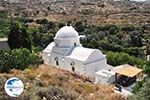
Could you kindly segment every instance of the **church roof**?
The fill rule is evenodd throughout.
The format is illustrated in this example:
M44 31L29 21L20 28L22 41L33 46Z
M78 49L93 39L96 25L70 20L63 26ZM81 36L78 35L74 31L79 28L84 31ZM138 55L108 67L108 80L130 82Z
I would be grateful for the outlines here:
M78 37L79 36L77 31L71 26L65 26L61 28L56 34L55 38L67 38Z
M54 42L52 42L42 51L45 52L51 52L54 45Z
M69 58L81 61L90 62L90 61L99 60L105 58L105 57L99 50L95 49L86 48L82 47L76 47L68 57Z

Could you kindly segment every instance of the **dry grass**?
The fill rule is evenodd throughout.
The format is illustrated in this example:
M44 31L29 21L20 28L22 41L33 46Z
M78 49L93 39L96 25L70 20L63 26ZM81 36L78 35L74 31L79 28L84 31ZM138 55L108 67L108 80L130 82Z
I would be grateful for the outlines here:
M35 86L35 83L45 87L47 87L51 85L53 86L57 86L61 87L69 92L77 93L80 94L79 98L80 100L80 96L81 97L86 100L124 100L124 98L123 97L119 95L114 93L112 89L113 86L101 85L95 85L89 82L85 81L84 81L81 79L76 77L70 73L66 71L61 70L56 68L45 65L40 65L37 69L36 67L29 69L27 69L23 71L14 70L7 74L6 73L2 74L0 74L0 76L4 76L7 78L14 76L16 76L22 79L25 85L26 93L34 84Z

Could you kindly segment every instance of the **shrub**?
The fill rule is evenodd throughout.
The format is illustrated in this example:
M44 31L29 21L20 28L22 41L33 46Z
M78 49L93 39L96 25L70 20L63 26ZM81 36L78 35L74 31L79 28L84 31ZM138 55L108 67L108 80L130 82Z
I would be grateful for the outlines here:
M25 27L20 27L20 24L15 22L16 23L12 23L10 29L10 31L8 33L8 42L10 49L22 48L26 48L30 50L31 52L31 41L29 36Z
M8 72L12 69L14 68L16 69L20 69L22 70L26 68L30 65L36 65L40 64L41 60L38 56L39 55L37 55L33 53L29 53L31 52L27 49L23 48L21 49L15 49L10 52L5 52L1 51L0 54L0 72Z
M60 87L56 86L49 86L51 87L41 89L37 92L37 96L38 95L40 100L44 98L46 98L48 100L73 100L77 99L77 95L72 95L72 92L71 94L69 93L65 90Z
M149 96L150 90L150 79L148 78L143 84L143 86L138 90L140 91L138 91L132 96L127 99L128 100L150 100L150 94Z
M108 52L107 55L107 57L108 63L114 66L121 65L121 64L125 64L138 65L143 64L143 60L141 60L137 58L133 57L135 56L130 56L129 54L122 52L114 52L116 53L112 52Z
M48 24L49 21L46 19L39 19L35 21L37 22L35 23L40 24Z
M83 22L80 21L76 22L75 26L77 31L79 32L83 32L85 28L85 26L81 23Z

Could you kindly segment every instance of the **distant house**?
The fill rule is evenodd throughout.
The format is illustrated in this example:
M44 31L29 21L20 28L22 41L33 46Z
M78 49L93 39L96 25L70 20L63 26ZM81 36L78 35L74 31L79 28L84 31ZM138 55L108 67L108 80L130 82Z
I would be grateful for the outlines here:
M9 49L8 42L7 44L8 39L6 38L0 38L0 51L3 50L4 51L8 51Z

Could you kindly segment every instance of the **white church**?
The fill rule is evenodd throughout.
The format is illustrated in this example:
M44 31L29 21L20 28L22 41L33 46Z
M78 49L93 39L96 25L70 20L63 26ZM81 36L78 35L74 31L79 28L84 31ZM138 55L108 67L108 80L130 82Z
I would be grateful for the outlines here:
M71 26L64 26L57 32L54 38L54 42L52 42L44 49L42 53L42 57L44 61L45 64L49 65L65 70L72 72L74 72L80 75L84 75L86 76L94 79L97 72L101 70L111 70L112 68L111 66L107 64L107 60L105 55L99 50L98 49L84 48L80 42L80 37L77 31Z

